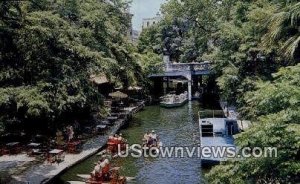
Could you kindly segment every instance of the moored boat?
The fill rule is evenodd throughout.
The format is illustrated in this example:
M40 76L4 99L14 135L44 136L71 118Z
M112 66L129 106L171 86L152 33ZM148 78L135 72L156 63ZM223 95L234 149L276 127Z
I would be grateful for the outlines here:
M179 95L171 94L166 95L162 97L161 98L160 106L162 107L169 108L175 107L179 107L183 105L187 102L188 102L188 93L186 92L183 93Z

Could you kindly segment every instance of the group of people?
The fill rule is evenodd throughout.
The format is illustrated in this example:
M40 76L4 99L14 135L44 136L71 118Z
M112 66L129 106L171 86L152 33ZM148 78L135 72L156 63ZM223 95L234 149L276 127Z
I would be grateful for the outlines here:
M126 147L127 140L122 137L122 134L116 134L113 136L109 136L108 142L107 145L108 145L107 150L111 153L117 153L117 152L119 148L118 146L120 146L121 150L124 150Z
M158 141L158 137L154 130L153 131L152 129L151 134L148 130L144 136L143 141L144 141L144 145L148 146L146 147L157 146Z
M101 158L96 164L93 171L91 173L92 178L96 179L97 180L109 180L110 163L108 159Z
M127 140L123 138L121 132L118 136L118 134L112 135L114 136L109 136L109 142L116 144L120 144L128 142L127 141Z
M68 142L71 142L74 138L74 133L75 135L74 131L73 126L70 125L66 127L64 131L58 130L56 133L56 141L57 145L64 145L65 143L65 141L63 141L67 139Z

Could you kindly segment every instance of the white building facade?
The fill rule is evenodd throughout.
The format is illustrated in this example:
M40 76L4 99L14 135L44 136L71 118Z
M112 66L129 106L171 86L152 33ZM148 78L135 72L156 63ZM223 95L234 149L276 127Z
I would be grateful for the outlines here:
M145 29L160 22L162 18L161 17L158 13L157 16L152 18L147 18L143 19L142 25L142 29Z

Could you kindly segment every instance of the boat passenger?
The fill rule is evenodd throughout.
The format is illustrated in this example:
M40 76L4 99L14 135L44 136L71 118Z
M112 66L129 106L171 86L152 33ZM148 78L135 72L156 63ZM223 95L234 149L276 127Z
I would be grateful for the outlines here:
M148 145L155 146L156 145L158 141L158 137L154 130L152 130L149 137L150 137L148 143Z
M110 163L108 159L105 159L103 162L104 167L102 168L102 172L105 176L105 174L109 174L110 166L110 164L108 163Z
M148 130L144 135L144 140L148 141L150 134Z
M118 142L121 143L123 139L122 136L122 135L121 133L118 137Z
M100 168L102 171L105 166L105 164L104 160L102 161L101 161L99 165L100 165Z
M113 140L114 143L117 144L119 143L119 135L117 134L115 134Z
M148 145L149 144L150 134L148 130L144 135L143 139L144 143Z
M101 173L102 175L101 170L100 162L98 162L94 168L95 169L91 172L91 176L96 178L101 177Z
M157 141L157 135L154 130L152 130L150 136L154 141Z
M104 159L100 164L101 173L102 175L100 176L103 176L107 174L106 169L106 163Z
M109 136L109 140L111 140L115 137L112 135L111 135Z
M121 132L119 135L118 141L119 139L119 143L126 143L127 141L127 140L123 138Z

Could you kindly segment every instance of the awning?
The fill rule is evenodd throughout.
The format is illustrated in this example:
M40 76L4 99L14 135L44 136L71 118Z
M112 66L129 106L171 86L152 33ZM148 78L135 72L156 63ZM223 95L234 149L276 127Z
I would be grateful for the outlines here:
M107 83L109 82L105 74L101 74L97 75L91 75L90 77L90 81L91 81L98 85L102 84Z

